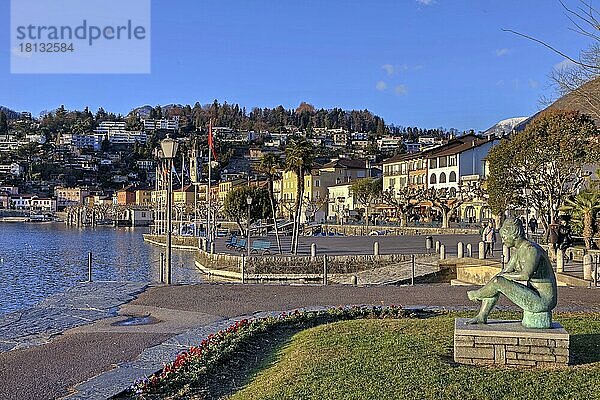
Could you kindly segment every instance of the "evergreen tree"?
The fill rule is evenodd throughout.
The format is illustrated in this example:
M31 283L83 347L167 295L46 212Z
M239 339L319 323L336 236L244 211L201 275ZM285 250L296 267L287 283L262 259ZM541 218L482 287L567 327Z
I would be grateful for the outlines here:
M4 111L0 111L0 134L2 134L4 135L8 133L8 119L6 114Z

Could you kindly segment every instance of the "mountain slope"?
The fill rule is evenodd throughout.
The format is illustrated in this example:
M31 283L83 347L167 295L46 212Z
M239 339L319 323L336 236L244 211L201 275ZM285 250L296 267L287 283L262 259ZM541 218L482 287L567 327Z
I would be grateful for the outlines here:
M600 127L600 76L586 83L577 89L561 97L543 110L537 113L521 123L514 129L518 131L522 130L539 114L547 110L554 110L558 109L571 110L575 110L591 116L595 121L597 126Z
M20 113L3 106L0 106L0 111L4 112L7 116L8 119L16 119L20 117Z
M515 118L510 118L500 121L493 126L489 128L481 134L485 136L490 135L494 136L499 137L509 134L513 131L514 128L524 121L528 119L528 117L513 117Z

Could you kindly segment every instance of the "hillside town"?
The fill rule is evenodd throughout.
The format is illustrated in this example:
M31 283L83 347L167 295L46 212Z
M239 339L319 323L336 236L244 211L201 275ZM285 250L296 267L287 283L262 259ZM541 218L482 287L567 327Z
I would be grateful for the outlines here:
M186 122L182 124L176 108L147 107L125 118L107 114L101 108L95 117L86 109L72 126L44 126L44 118L36 119L29 113L2 112L6 127L0 138L0 205L4 218L27 218L34 221L53 219L63 211L76 209L85 211L77 219L77 224L96 224L149 225L153 223L166 196L164 170L154 148L160 139L169 136L177 138L183 150L174 164L174 190L172 198L178 221L198 225L192 231L198 233L207 214L208 191L212 208L220 214L228 193L239 186L267 187L267 176L260 167L260 161L268 155L276 157L272 188L279 218L291 219L298 191L298 180L294 171L285 168L285 148L293 138L305 138L314 150L314 161L304 177L306 190L301 207L301 223L364 223L366 208L370 208L369 224L474 224L492 218L484 196L476 194L487 174L486 154L521 118L499 132L496 126L487 133L428 130L377 126L370 131L356 132L343 128L283 126L278 132L243 130L220 126L212 127L217 161L212 161L211 186L208 190L208 126L198 126L192 131ZM352 185L360 179L380 179L381 193L366 204L353 196ZM49 114L56 120L65 119L70 112L62 107ZM452 216L435 207L433 201L452 205ZM304 113L303 106L314 114L312 106L303 103L294 113ZM172 116L156 118L162 112Z

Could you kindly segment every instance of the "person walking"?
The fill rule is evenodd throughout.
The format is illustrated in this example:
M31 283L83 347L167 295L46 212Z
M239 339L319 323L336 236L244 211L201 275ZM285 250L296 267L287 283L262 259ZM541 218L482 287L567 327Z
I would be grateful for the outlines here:
M537 232L538 225L537 220L533 217L531 217L528 224L531 233L534 234Z
M482 236L482 240L485 244L485 251L484 256L487 257L487 255L493 256L494 246L496 239L496 234L492 222L489 222L487 226L483 230Z

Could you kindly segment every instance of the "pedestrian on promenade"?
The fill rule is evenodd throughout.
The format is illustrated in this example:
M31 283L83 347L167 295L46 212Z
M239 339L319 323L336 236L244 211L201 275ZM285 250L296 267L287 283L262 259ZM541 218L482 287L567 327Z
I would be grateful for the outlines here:
M573 238L572 240L571 230L566 219L562 218L560 222L560 225L558 229L558 248L564 251L568 248L572 246Z
M490 221L483 231L482 236L482 240L485 244L485 250L484 257L488 255L493 256L494 246L496 239L496 235L495 230L491 221Z
M531 233L536 233L538 226L537 220L533 217L531 217L528 224L530 229Z

